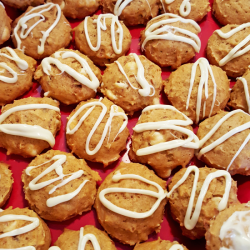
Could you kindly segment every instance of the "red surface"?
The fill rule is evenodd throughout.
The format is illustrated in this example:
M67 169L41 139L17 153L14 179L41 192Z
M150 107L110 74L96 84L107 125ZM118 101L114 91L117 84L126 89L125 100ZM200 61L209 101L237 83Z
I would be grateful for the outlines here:
M23 157L14 155L8 156L6 154L6 150L0 148L0 160L9 164L13 173L14 181L13 191L9 200L5 206L4 209L10 206L14 207L26 207L27 203L24 198L24 194L22 190L22 185L20 176L24 168L26 168L29 163L32 159L24 159ZM205 250L205 241L204 239L192 241L181 235L181 231L178 224L170 217L168 204L167 205L160 233L158 235L154 234L150 235L149 240L155 240L159 235L162 239L169 240L177 240L187 246L191 250ZM101 227L97 220L95 211L93 208L91 211L67 221L60 223L46 221L51 230L52 239L52 243L55 242L58 237L62 232L64 228L79 230L80 227L86 225L91 224L101 229ZM199 23L202 31L199 36L202 42L201 50L192 61L192 62L196 61L199 57L204 56L208 38L210 37L214 30L220 27L216 21L212 18L211 12ZM62 125L61 129L56 138L56 143L53 149L56 149L69 152L65 139L65 135L66 117L68 116L75 106L69 106L61 105ZM241 202L246 202L250 200L250 177L238 176L233 176L234 180L238 181L238 197ZM121 160L122 158L128 160L123 151L123 156L115 163L104 169L102 165L94 163L88 162L90 167L99 172L103 179L112 171L114 170ZM134 52L140 55L139 44L139 40L140 32L144 27L138 27L129 29L133 38L131 47L129 52ZM34 82L32 89L22 97L27 97L31 96L42 97L43 93L39 84ZM134 116L129 119L129 129L131 134L139 115L139 111ZM7 7L6 9L8 14L13 19L18 16L19 12ZM125 246L115 241L115 243L118 249L128 250L133 249L133 247ZM166 79L171 71L168 69L163 69L162 78ZM196 159L192 159L192 163L202 166L204 165ZM168 103L166 96L163 93L162 98L162 103ZM72 27L78 26L79 22L80 21L71 21ZM8 45L12 46L11 42L8 42L0 47L3 47ZM75 46L72 40L71 48Z

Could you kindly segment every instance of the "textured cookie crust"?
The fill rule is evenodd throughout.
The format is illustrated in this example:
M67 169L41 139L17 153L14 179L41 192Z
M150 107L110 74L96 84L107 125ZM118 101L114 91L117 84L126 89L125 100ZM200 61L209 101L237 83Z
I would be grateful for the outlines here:
M2 44L10 38L11 30L11 20L8 16L5 10L1 4L0 7L0 45Z
M27 7L32 6L37 6L45 3L45 1L43 0L0 0L5 4L11 6L11 7L20 9L25 10Z

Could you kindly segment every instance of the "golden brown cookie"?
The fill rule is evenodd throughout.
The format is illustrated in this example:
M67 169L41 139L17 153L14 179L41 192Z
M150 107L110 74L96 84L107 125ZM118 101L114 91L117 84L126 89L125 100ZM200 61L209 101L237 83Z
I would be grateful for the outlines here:
M0 207L3 207L6 202L9 198L11 193L14 180L13 179L11 170L9 169L9 165L3 162L0 162L0 183Z
M4 5L0 2L0 45L2 44L10 38L11 30L11 24L12 20L8 17L7 13L6 13Z
M219 169L228 170L231 175L237 174L248 175L250 174L249 161L250 158L249 153L250 143L248 137L250 129L250 124L249 126L250 119L250 115L239 109L231 112L222 111L214 116L207 119L201 123L197 132L197 135L201 141L200 142L200 150L198 157L209 166Z
M167 14L163 14L154 18L147 23L146 29L141 32L141 36L140 43L141 49L145 54L147 58L162 67L166 67L170 66L174 69L178 68L182 64L187 62L194 57L196 52L199 52L200 48L200 40L197 35L201 30L198 24L194 21L189 19L185 19L181 17L174 14L169 13Z
M211 219L219 213L219 211L224 209L234 204L238 204L237 193L237 185L228 172L205 167L199 169L195 166L190 166L186 169L182 169L174 175L168 187L170 194L169 199L172 217L179 223L183 234L191 239L198 239L204 237L206 231L205 229L209 224ZM224 206L222 199L225 195ZM177 187L173 188L176 183ZM192 193L194 194L192 199Z
M149 105L155 104L159 103L161 89L163 84L161 76L161 69L142 55L138 56L132 52L130 55L121 57L114 63L108 64L106 69L103 75L103 82L101 86L101 91L103 94L117 105L124 109L125 112L130 115L133 115L134 112L142 109Z
M33 83L32 78L33 80L33 74L35 70L37 62L32 58L25 55L19 50L10 48L9 46L4 48L0 49L0 90L1 88L0 95L0 106L4 105L13 101L18 97L22 95L32 87Z
M115 0L116 1L108 0L104 0L102 1L103 13L112 13L119 17L119 19L123 21L126 26L133 26L141 24L146 25L146 24L149 20L150 19L156 17L159 11L160 4L160 0L146 0L140 1L142 0L123 1Z
M116 250L115 244L114 243L108 236L104 231L102 231L91 225L86 225L79 230L81 231L75 231L67 229L64 229L64 231L59 237L55 243L55 247L56 246L60 247L61 250L67 250L69 249L74 250L78 250L78 246L80 239L85 240L85 238L90 236L94 238L94 242L98 243L100 247L100 250ZM89 239L86 244L85 249L95 250L94 249L92 245L93 245L90 241Z
M79 157L90 161L103 163L105 167L115 161L120 157L120 152L126 148L126 141L129 135L129 131L127 127L127 117L122 109L114 104L106 98L102 99L92 99L86 102L81 102L71 114L68 118L68 121L66 129L66 135L67 143L72 153L76 154Z
M249 1L241 0L236 0L238 1L232 0L214 0L213 2L213 6L212 10L213 14L218 21L223 25L232 24L241 24L245 23L250 22L250 3Z
M7 149L7 155L16 154L26 157L33 157L41 153L45 149L54 146L56 133L60 130L61 122L61 116L58 102L49 98L40 98L30 97L14 101L14 103L3 106L0 118L0 147Z
M35 73L34 78L39 81L45 93L43 94L47 97L52 97L67 105L79 103L79 102L95 97L97 89L98 88L102 78L100 69L94 65L92 61L86 56L76 50L61 49L55 53L50 57L44 59L38 67Z
M250 51L246 51L245 53L242 53L242 50L246 47L250 45L250 42L245 39L249 36L250 30L250 23L240 25L232 24L227 25L223 27L219 30L214 31L211 37L209 38L206 51L209 62L214 65L219 66L226 72L228 76L233 77L238 77L243 75L248 68L248 66L250 63ZM242 41L246 41L243 46L239 44L244 42Z
M14 8L16 8L24 10L28 7L31 6L37 6L43 4L44 4L45 1L43 0L1 0L3 3Z
M209 0L191 0L187 1L181 0L162 0L162 8L164 12L166 12L176 14L181 16L184 18L191 19L197 22L201 21L207 14L211 9L210 7Z
M192 120L196 123L203 119L216 114L219 111L224 109L229 99L230 93L230 83L225 72L218 67L209 65L208 61L204 58L200 58L195 64L185 64L180 67L175 71L171 73L169 78L165 82L165 86L164 90L171 104L186 115ZM206 82L204 85L204 80L208 80L208 95L207 98L205 94L205 90ZM214 87L214 80L216 84L216 92L215 94ZM203 67L202 75L200 67ZM205 104L205 115L203 110ZM196 77L192 78L192 73ZM190 89L191 90L190 97L189 94ZM215 99L213 98L216 93Z
M55 52L60 49L68 46L71 40L71 32L72 30L70 24L64 16L58 4L48 3L43 5L35 7L30 7L19 17L14 21L12 26L13 30L13 34L12 39L15 47L22 50L26 54L36 59L41 59L47 57L51 55ZM21 38L23 33L25 33L25 37ZM27 26L27 28L23 28L23 26Z
M84 212L89 211L94 203L97 190L96 189L96 181L100 181L101 179L98 173L90 169L84 160L75 158L72 154L63 152L56 150L51 150L46 153L38 156L33 160L23 172L22 176L22 180L24 187L25 198L28 202L30 207L44 219L54 221L64 221Z
M76 48L86 55L96 64L100 66L105 66L105 65L113 62L123 55L129 50L131 42L131 35L127 27L123 23L118 20L118 17L111 14L101 14L99 15L95 15L91 17L86 17L84 21L82 22L74 29L75 33L75 38ZM106 30L101 27L105 23Z
M51 238L50 231L48 227L44 221L33 211L26 208L17 208L13 209L9 208L0 213L0 229L1 233L0 244L1 248L5 249L11 249L22 248L30 246L38 250L48 250L51 242ZM11 232L14 234L11 236L2 236L7 232ZM28 231L24 233L22 228L28 226ZM21 230L14 233L13 231L17 229ZM7 221L3 222L4 219L7 219ZM7 215L10 218L6 218Z
M99 188L95 204L95 208L97 212L98 220L105 230L114 238L125 244L134 245L148 239L148 235L154 232L154 231L158 233L160 229L166 202L165 195L164 196L166 182L155 175L154 172L143 165L135 163L131 163L127 164L122 162L112 173L108 175ZM143 191L146 192L152 191L153 193L160 194L161 197L157 200L149 194L142 194ZM118 208L118 212L110 209L106 206L106 202L110 202ZM136 192L130 192L126 189L132 189ZM117 187L120 192L116 192Z

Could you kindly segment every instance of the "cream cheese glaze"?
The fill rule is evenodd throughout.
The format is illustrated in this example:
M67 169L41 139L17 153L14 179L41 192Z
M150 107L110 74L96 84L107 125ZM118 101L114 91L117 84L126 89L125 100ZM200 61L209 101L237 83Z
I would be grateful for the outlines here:
M181 246L183 245L177 244L173 245L169 250L183 250L185 249Z
M190 0L183 0L180 6L179 11L180 15L183 17L185 17L189 15L191 11L191 5ZM166 5L167 4L170 4L174 2L176 0L165 0ZM166 13L165 9L164 7L164 10Z
M239 77L235 80L240 80L242 83L244 87L245 96L248 108L248 112L250 115L250 98L248 86L247 81L244 77Z

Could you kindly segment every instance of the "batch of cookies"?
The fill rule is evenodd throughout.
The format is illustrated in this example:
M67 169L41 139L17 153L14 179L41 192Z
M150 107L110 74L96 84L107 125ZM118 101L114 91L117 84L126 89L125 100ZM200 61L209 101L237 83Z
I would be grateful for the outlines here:
M29 163L20 176L23 186L24 196L29 208L7 208L0 211L0 249L35 250L117 250L114 240L137 250L188 250L186 246L176 241L159 240L147 241L151 234L160 232L167 205L173 219L179 223L178 229L184 236L194 240L206 237L206 250L250 250L250 203L241 204L237 197L237 184L231 175L250 175L250 68L250 1L245 0L139 0L47 0L0 0L0 104L2 108L0 118L0 146L7 155L16 155L29 159ZM81 225L77 231L66 229L52 245L50 229L42 219L59 223L94 210L102 229L98 229L93 225ZM212 9L213 16L223 27L215 31L207 41L206 56L200 58L193 63L188 63L201 50L200 32L207 32L198 25L207 21L205 16ZM11 173L19 166L10 166L5 162L0 162L0 208L4 206L11 195L14 180ZM143 26L140 38L141 55L128 52L132 43L131 29L139 24ZM89 166L91 162L98 163L105 167L120 161L104 179ZM42 86L41 97L23 97L32 88L34 80ZM56 136L62 130L68 149L55 151ZM6 10L7 6L19 9L22 14L14 20L9 19ZM61 121L61 106L71 108L66 124ZM173 69L168 79L162 79L162 70L165 66ZM190 163L193 158L203 162L206 167L198 167ZM73 30L70 23L73 18L82 20ZM231 90L229 77L237 79L236 83ZM127 155L131 162L121 161L122 154ZM171 105L162 102L164 94ZM101 6L102 14L93 15ZM194 133L195 125L199 129Z

